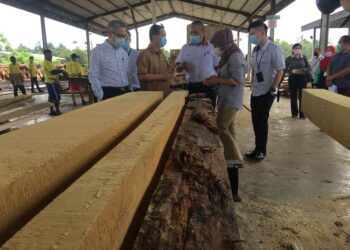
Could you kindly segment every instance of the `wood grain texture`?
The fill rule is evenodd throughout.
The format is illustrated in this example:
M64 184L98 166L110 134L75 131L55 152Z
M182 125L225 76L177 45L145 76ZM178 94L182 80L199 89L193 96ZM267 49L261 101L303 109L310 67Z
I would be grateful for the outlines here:
M211 103L194 97L187 105L182 123L180 127L172 153L168 161L160 182L154 194L138 236L134 245L134 250L168 249L166 250L189 249L241 249L240 236L234 215L233 201L222 149L215 121L215 116Z
M95 165L90 169L35 217L5 244L1 249L119 249L121 244L134 217L136 211L157 168L164 149L184 106L187 93L182 91L173 93L165 99L145 121Z
M87 169L88 165L103 153L127 132L129 128L135 125L160 103L163 97L161 92L139 92L124 95L70 112L59 117L3 135L0 138L0 233L0 243L8 232L19 223L23 223L23 219L37 207L47 203L62 185L67 185L67 181L78 176Z

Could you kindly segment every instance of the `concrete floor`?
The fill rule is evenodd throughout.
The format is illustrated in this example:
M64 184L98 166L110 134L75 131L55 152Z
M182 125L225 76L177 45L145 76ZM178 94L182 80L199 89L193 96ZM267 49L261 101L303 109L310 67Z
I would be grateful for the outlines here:
M30 113L25 116L19 117L19 119L30 117L36 117L33 120L24 122L18 125L18 124L14 125L10 130L6 130L0 131L0 134L8 132L23 127L32 125L53 118L53 117L48 115L49 113L49 108L45 108L47 109L43 109ZM61 97L61 111L63 114L82 107L80 95L76 92L76 101L79 106L73 106L73 102L70 94L63 94ZM14 97L12 93L13 89L12 85L8 84L1 84L2 90L0 93L0 99L5 99ZM43 103L48 101L48 96L47 92L43 93L38 93L32 95L35 100L35 104ZM27 94L31 94L30 91L30 82L26 81L25 83ZM41 88L46 86L40 82ZM85 100L88 101L88 96L85 96ZM18 118L10 120L15 122ZM67 87L67 83L63 86ZM19 91L19 96L22 95Z
M350 152L345 148L325 134L308 120L291 119L289 98L282 98L279 103L275 102L272 109L270 119L270 129L268 149L268 156L262 163L246 162L244 169L240 170L240 192L243 201L236 204L236 212L238 216L242 236L246 241L244 245L246 249L292 249L293 244L299 249L350 249L350 217L350 189ZM254 135L251 122L250 112L246 109L239 113L236 124L239 143L243 152L250 151L254 144ZM249 91L246 91L246 103L249 108Z

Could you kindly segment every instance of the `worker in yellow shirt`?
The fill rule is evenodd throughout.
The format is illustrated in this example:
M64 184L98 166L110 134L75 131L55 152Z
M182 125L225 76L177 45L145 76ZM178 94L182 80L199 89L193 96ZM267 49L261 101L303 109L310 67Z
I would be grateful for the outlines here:
M31 77L31 93L36 93L36 91L34 89L34 84L35 84L39 92L44 92L44 91L40 89L37 78L37 68L35 64L33 62L34 59L33 56L30 56L29 59L29 65L28 65L30 77Z
M26 95L26 92L24 86L24 81L20 71L20 68L16 61L16 57L12 56L10 58L11 63L9 66L9 72L10 80L14 87L14 95L15 97L18 96L18 88L22 93L24 95Z
M71 56L71 61L67 63L66 68L67 72L69 76L69 84L72 96L73 104L75 106L77 106L75 98L75 91L78 91L82 100L82 105L86 105L87 103L84 99L84 97L81 88L81 83L78 78L82 76L82 68L80 64L77 60L80 57L74 53Z
M50 107L50 115L59 115L61 114L60 109L60 103L61 97L59 81L59 76L57 76L61 73L67 76L67 72L63 70L59 69L57 69L54 65L52 61L52 54L51 50L45 49L44 54L45 59L43 65L43 69L45 80L45 84L46 84L49 96L48 100L52 104Z

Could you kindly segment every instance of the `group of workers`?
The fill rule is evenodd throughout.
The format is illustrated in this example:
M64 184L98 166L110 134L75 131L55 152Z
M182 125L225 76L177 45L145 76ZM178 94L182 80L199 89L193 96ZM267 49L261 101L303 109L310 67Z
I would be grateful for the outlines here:
M348 93L344 86L349 83L350 52L350 37L345 36L340 39L338 47L340 51L336 55L333 47L327 47L324 59L320 57L315 49L315 57L311 67L307 59L302 53L302 44L293 45L293 55L285 59L283 50L267 38L268 28L263 21L258 20L249 25L249 42L256 46L253 50L251 67L252 91L250 102L252 119L255 137L255 147L252 151L245 154L245 158L260 161L266 157L267 151L269 113L277 94L279 85L282 81L285 71L289 74L289 86L291 94L291 103L292 117L304 118L301 108L301 93L307 82L310 75L321 75L321 77L312 77L315 87L336 85L339 93ZM244 164L244 158L236 141L235 122L237 112L242 109L245 80L248 73L248 68L244 55L239 47L235 44L231 30L225 29L216 32L210 41L205 38L204 25L201 21L193 21L190 28L190 42L183 46L176 60L176 72L186 72L186 88L190 94L205 93L211 101L214 110L217 110L217 122L219 129L219 135L224 148L224 155L229 174L235 181L233 192L235 202L240 200L238 193L238 169ZM96 46L91 53L88 78L95 97L100 101L121 95L133 91L162 91L166 97L171 91L169 81L175 75L169 71L169 65L162 49L167 43L165 27L157 24L152 25L149 32L150 43L146 49L140 52L130 47L131 35L123 21L116 20L109 23L107 29L107 38L104 43ZM43 65L45 80L49 95L49 101L54 104L51 108L51 115L61 114L59 107L60 91L58 75L67 72L54 66L52 62L52 54L50 50L44 50L45 60ZM80 75L79 70L80 65L76 60L76 55L72 55L72 60L67 66L68 74L72 77ZM85 103L79 84L71 83L72 93L76 90L80 92L83 104ZM25 94L23 84L14 84L19 89ZM21 80L13 77L12 82L17 83ZM299 96L299 108L296 102ZM34 78L31 83L37 83ZM10 71L15 72L16 68Z

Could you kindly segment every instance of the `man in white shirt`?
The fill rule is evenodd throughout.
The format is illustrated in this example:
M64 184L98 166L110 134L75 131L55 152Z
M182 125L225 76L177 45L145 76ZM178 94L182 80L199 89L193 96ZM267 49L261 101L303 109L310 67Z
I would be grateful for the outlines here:
M124 48L127 41L126 25L121 21L115 20L108 23L107 32L108 36L105 42L92 50L91 54L89 74L89 80L91 83L92 89L98 100L103 100L127 93L129 91L128 68L129 56Z
M191 25L191 31L190 29L191 38L189 43L183 46L176 61L177 67L177 72L186 71L186 78L188 83L187 88L190 94L199 93L204 93L211 99L214 109L216 104L216 91L214 87L204 85L203 81L212 76L216 75L215 67L218 65L220 58L216 56L215 49L212 44L208 42L204 35L204 26L203 22L199 21L194 21Z

